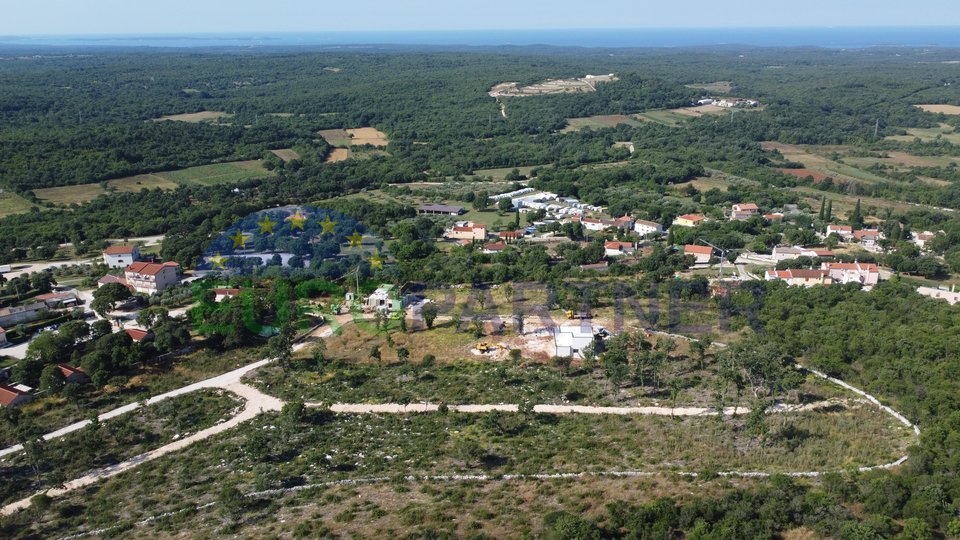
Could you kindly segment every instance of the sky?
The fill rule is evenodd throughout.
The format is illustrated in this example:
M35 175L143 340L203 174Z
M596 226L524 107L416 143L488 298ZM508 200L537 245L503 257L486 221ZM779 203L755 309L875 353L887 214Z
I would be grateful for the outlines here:
M5 0L0 19L0 35L47 35L266 32L391 31L515 29L627 28L893 26L960 26L960 13L955 0L809 0L788 3L782 0L683 0L670 2L662 0L384 0L333 1L325 0Z

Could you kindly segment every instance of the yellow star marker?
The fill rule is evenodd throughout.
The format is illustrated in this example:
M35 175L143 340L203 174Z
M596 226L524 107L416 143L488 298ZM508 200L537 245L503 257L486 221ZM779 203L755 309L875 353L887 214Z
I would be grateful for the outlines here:
M347 237L348 240L351 247L360 247L363 237L360 233L355 230L353 235Z
M337 222L331 220L328 215L325 220L320 223L323 229L321 235L329 233L334 236L335 232L334 229L337 224Z
M225 269L225 263L229 258L221 256L220 252L217 252L216 257L207 257L207 262L211 263L211 269L215 269L219 267L221 269Z
M384 261L381 257L379 253L377 253L370 258L370 263L371 269L375 268L382 269Z
M233 248L235 249L239 247L241 249L245 249L245 243L251 236L239 231L233 236L228 237L233 241Z
M257 224L260 228L260 234L272 234L274 226L277 225L277 222L271 221L268 215L264 214L262 221L257 222Z
M291 230L299 228L300 230L304 230L304 224L307 218L301 214L300 210L296 210L296 214L287 218L291 223Z

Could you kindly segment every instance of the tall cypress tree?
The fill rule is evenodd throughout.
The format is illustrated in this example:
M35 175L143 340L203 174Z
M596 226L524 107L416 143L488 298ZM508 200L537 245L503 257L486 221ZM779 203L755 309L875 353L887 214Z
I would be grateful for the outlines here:
M824 216L824 220L829 223L832 219L832 200L828 200Z
M855 207L850 217L850 222L852 227L856 230L861 229L864 223L862 214L861 209L861 202L859 198L856 203Z
M825 209L826 199L825 197L821 199L821 205L819 210L818 219L822 221L825 219Z

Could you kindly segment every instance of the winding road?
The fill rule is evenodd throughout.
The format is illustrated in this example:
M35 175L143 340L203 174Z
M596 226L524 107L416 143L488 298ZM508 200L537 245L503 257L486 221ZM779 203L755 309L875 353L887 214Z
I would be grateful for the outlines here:
M79 478L66 482L62 486L44 491L48 496L57 497L130 470L142 464L179 450L228 430L263 413L282 410L284 402L242 382L245 375L275 360L264 359L231 371L148 399L147 405L202 389L217 388L233 393L244 400L243 409L229 420L114 465L94 470ZM533 406L533 412L540 414L595 414L685 416L714 416L721 413L716 409L707 407L606 407L538 404ZM449 481L485 481L519 479L575 478L585 476L607 476L614 477L651 476L659 473L648 471L608 471L602 472L559 473L527 475L443 475L423 477L409 477L410 480ZM329 406L331 412L346 414L398 414L431 413L439 411L440 404L423 403L411 404L388 403L384 404L358 404L336 403ZM855 387L816 370L799 366L816 376L838 385L862 397L866 401L876 406L919 435L920 430L900 413L880 403L878 399ZM462 404L448 406L448 410L461 413L518 412L521 407L516 404ZM768 413L798 412L826 407L849 400L829 400L803 405L776 405ZM52 440L78 430L89 424L89 420L73 424L42 436L46 440ZM97 418L103 421L131 412L143 405L139 401L104 413ZM3 506L0 515L8 515L31 506L30 497ZM763 471L721 471L720 476L765 477L771 474ZM859 468L863 471L898 466L908 459L903 456L894 462ZM799 477L816 477L830 471L796 471L785 475ZM246 495L250 497L316 487L318 484ZM335 481L342 484L387 481L379 478ZM21 451L23 446L17 445L0 450L0 457ZM745 414L749 409L727 407L723 415ZM327 326L317 337L328 337L335 329ZM309 402L308 407L321 407L326 405ZM680 472L681 475L696 476L697 472ZM293 349L302 349L307 343L298 343ZM690 339L684 336L674 335L683 339ZM350 320L343 320L339 326Z

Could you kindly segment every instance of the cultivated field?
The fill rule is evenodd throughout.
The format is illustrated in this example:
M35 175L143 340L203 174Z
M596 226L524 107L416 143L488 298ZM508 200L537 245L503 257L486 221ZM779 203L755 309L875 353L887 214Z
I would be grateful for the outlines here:
M914 106L922 109L927 112L948 114L949 115L960 115L960 106L956 105L940 104L919 104Z
M326 163L338 162L346 160L350 158L351 154L350 149L340 148L333 148L329 154L326 159Z
M258 160L213 164L172 171L153 173L111 180L107 182L107 190L99 183L95 183L34 190L34 194L41 200L51 202L57 205L65 205L88 202L101 195L113 192L136 192L142 189L158 189L172 190L181 185L212 185L239 182L255 178L266 178L274 174L263 168L262 162Z
M163 116L152 120L155 121L175 121L192 123L207 122L215 122L221 119L233 117L233 114L215 111L202 111L195 113L188 113Z
M699 105L701 106L688 107L669 110L672 112L686 116L697 117L707 115L714 115L727 113L728 109L715 105Z
M684 85L689 88L701 89L711 93L729 93L732 89L732 81L715 81L717 82L706 83L690 84Z
M365 128L341 129L329 129L317 131L317 134L325 140L332 146L339 148L348 148L356 146L368 145L376 147L386 147L389 143L387 136L383 132L371 127L363 127Z
M8 192L2 192L0 195L0 217L27 212L32 205L28 200L14 193Z
M291 149L279 149L270 151L276 156L282 160L288 162L300 158L300 156L295 150Z

